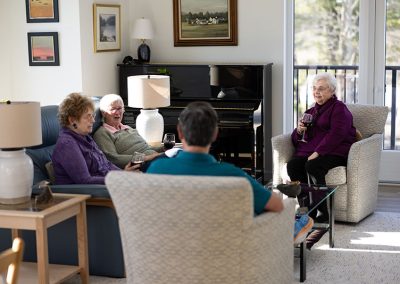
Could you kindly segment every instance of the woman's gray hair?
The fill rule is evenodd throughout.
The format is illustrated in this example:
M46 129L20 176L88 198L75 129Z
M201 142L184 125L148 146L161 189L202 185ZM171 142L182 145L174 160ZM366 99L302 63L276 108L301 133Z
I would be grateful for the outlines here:
M313 87L318 81L322 80L326 81L330 89L334 92L336 92L337 82L335 77L330 73L320 73L316 75L315 76L313 80Z
M115 94L107 94L101 98L99 105L100 111L104 112L108 112L110 109L111 104L117 101L121 102L122 105L124 105L122 98L119 95Z

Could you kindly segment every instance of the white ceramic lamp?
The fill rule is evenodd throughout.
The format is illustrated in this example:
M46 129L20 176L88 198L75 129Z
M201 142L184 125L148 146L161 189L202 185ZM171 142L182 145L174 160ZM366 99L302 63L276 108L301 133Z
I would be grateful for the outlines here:
M154 34L152 25L149 19L142 18L136 20L135 23L133 31L133 38L138 39L140 39L142 42L139 46L137 51L138 55L138 59L141 63L142 62L146 63L150 61L150 55L151 55L149 46L145 43L146 38L147 39L152 39Z
M142 108L139 115L136 119L136 128L138 132L146 141L149 145L160 145L164 129L164 120L157 108L162 107L170 106L170 80L169 76L159 75L138 75L128 77L128 106L138 108Z
M39 102L8 102L6 103L0 103L0 174L0 203L5 204L16 204L25 202L29 200L32 192L33 174L33 164L31 159L25 152L25 147L39 145L42 143L41 122L41 112Z

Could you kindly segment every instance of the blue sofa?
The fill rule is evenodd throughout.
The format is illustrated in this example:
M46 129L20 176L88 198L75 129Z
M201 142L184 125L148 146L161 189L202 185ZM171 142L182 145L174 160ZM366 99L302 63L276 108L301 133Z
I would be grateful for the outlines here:
M117 217L108 192L105 185L78 185L52 185L51 188L54 193L63 193L88 194L92 196L87 202L87 223L89 258L89 273L92 275L98 275L112 277L125 277L125 273L121 240ZM57 116L58 110L58 106L41 106L42 132L43 144L26 150L27 154L32 158L34 165L34 177L33 188L34 192L38 190L35 186L38 182L49 179L45 166L46 163L50 161L53 150L58 137L60 127ZM48 231L49 253L49 259L50 263L77 265L78 261L76 233L76 223L75 218L72 218L52 227ZM36 261L36 246L35 235L33 231L23 231L22 234L25 244L24 260L29 261ZM11 246L11 234L10 230L4 229L0 229L0 251ZM101 124L99 113L96 117L95 130Z

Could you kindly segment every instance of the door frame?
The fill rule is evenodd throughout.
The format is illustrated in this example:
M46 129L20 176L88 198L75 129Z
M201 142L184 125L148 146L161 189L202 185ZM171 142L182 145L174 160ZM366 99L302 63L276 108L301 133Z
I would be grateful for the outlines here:
M360 1L359 51L359 82L366 82L363 84L359 84L359 90L358 103L363 104L384 105L385 67L385 36L386 14L386 0L372 0L370 1ZM294 44L293 40L294 34L293 24L294 22L294 0L286 0L284 6L284 13L285 17L284 26L284 45L283 88L284 92L283 101L283 129L284 133L290 133L293 129L293 72ZM400 151L383 150L380 165L380 182L399 183L400 179L396 165L400 164Z

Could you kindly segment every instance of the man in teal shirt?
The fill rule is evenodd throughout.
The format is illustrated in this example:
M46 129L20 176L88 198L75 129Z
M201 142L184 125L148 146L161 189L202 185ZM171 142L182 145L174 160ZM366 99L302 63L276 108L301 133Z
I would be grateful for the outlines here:
M230 164L217 161L209 152L212 143L216 140L218 133L218 118L217 114L210 104L203 102L192 102L180 114L177 128L178 134L183 146L183 151L178 152L176 156L172 158L161 158L153 161L148 168L147 173L169 174L176 175L224 176L241 176L246 178L251 183L253 191L254 209L255 214L260 214L266 211L280 212L283 208L283 204L281 198L276 194L266 189L254 179L242 170ZM306 237L313 224L313 220L304 214L295 224L295 242L299 243Z

